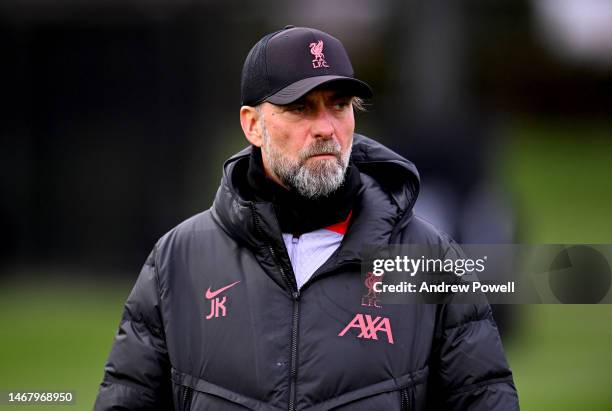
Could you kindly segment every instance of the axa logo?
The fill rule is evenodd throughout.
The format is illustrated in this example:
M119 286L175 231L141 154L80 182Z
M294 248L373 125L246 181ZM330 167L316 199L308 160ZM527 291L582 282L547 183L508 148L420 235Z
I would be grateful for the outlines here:
M325 59L323 51L324 44L322 40L320 40L316 43L309 43L310 53L315 57L312 61L313 68L329 67Z
M356 338L363 338L367 339L378 340L379 337L378 332L383 332L382 336L386 335L388 343L394 344L394 342L391 325L389 318L377 316L373 319L371 315L358 313L351 321L337 336L343 336L352 328L356 328L360 331Z
M227 296L225 296L221 299L218 295L241 282L237 281L235 282L220 288L212 292L210 287L206 290L205 295L206 300L210 300L210 310L209 314L205 317L207 321L213 318L225 317L227 313L227 309L225 305L227 301Z

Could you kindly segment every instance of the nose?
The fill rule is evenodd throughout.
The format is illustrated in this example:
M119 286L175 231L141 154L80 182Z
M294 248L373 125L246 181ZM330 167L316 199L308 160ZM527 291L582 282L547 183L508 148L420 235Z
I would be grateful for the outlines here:
M329 112L327 108L322 108L317 110L315 118L313 119L312 128L312 133L315 138L331 138L334 134L333 114Z

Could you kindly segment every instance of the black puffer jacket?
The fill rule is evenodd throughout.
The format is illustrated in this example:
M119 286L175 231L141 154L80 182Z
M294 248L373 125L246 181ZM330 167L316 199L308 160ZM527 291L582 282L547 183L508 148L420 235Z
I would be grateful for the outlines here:
M416 170L410 162L370 139L355 134L352 160L362 174L363 188L354 207L350 227L338 251L297 292L291 266L271 203L249 203L239 191L247 169L250 148L226 161L223 180L212 208L187 220L161 238L147 260L127 301L94 410L394 410L518 410L518 399L491 310L487 305L363 305L365 290L360 273L360 252L363 244L402 242L426 244L446 255L456 252L452 241L412 213L419 186Z

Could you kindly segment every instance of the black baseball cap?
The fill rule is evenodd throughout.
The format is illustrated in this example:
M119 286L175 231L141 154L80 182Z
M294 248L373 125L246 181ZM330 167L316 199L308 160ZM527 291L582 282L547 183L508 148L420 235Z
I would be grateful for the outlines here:
M346 50L340 41L327 33L313 28L287 26L281 30L266 35L256 43L250 51L243 66L241 86L242 105L254 106L265 101L280 105L288 104L300 98L316 87L332 82L338 82L341 87L357 97L368 98L372 97L372 90L368 84L355 78L352 66Z

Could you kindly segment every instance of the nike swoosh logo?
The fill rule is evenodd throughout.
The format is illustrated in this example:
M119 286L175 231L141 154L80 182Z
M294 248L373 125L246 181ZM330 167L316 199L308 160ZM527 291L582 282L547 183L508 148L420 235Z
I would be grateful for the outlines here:
M237 281L233 283L219 289L213 292L212 293L210 287L207 289L205 295L206 299L211 299L213 298L222 292L232 287L240 282L241 281Z

